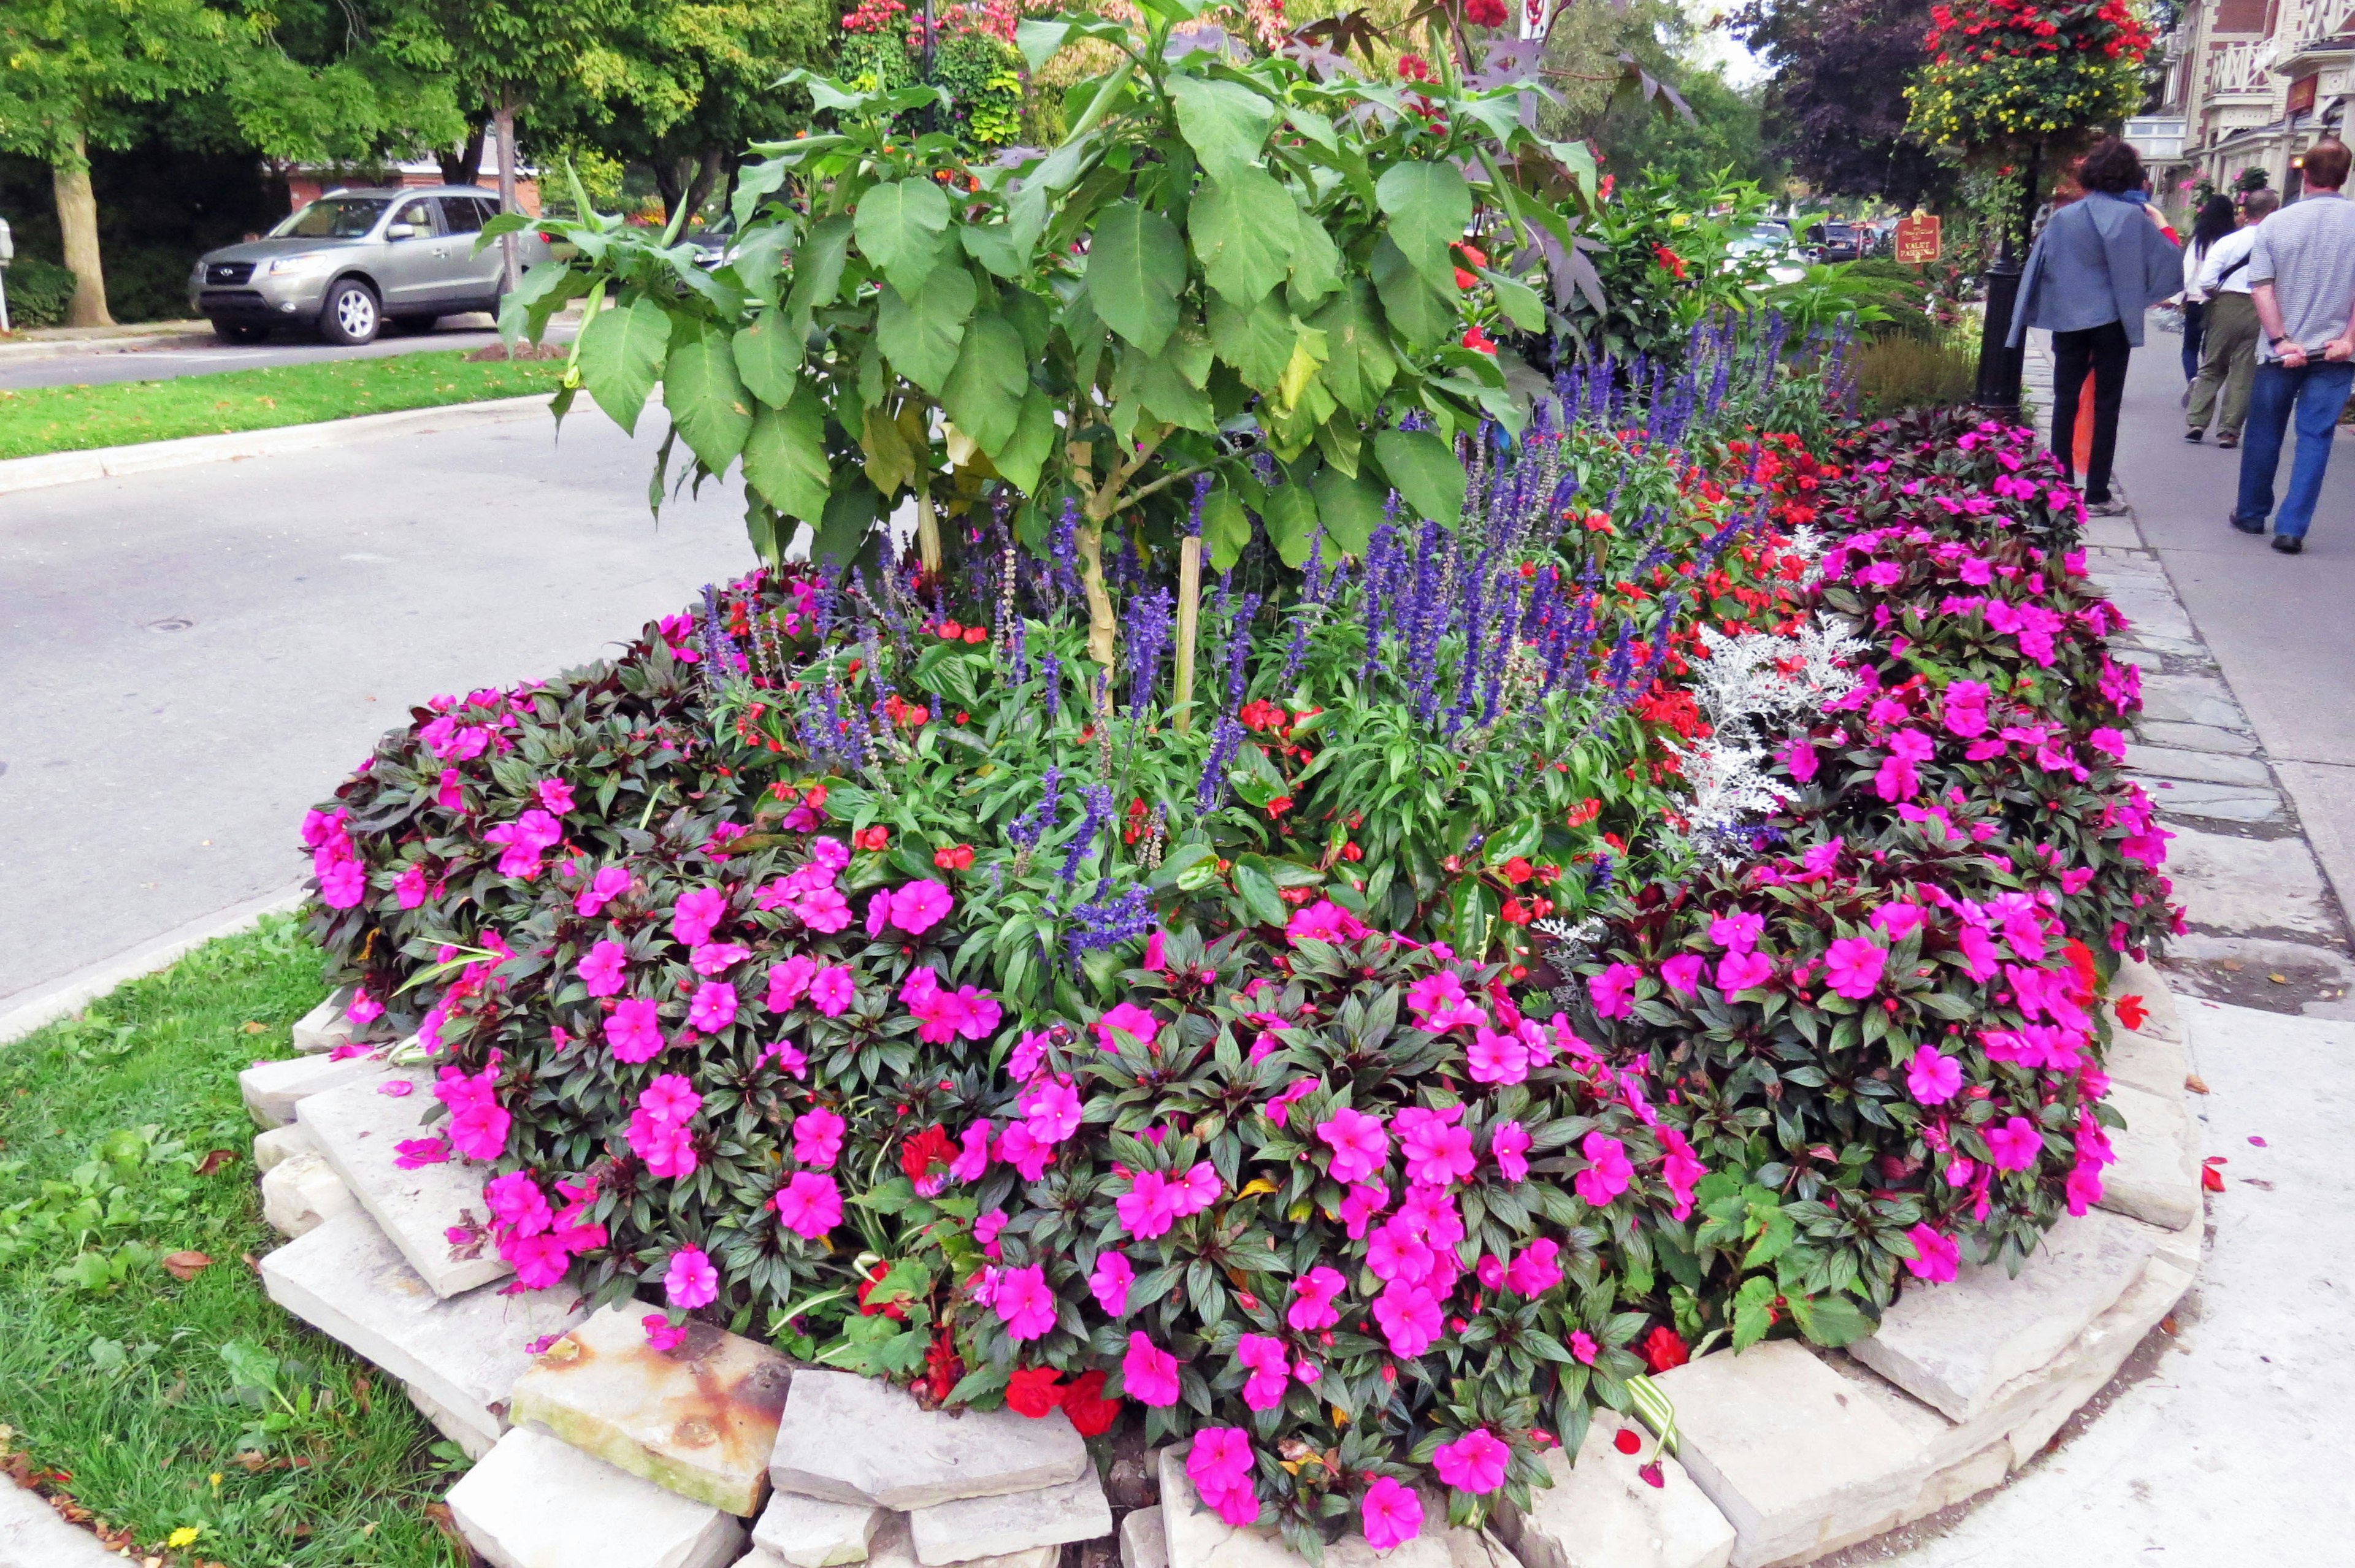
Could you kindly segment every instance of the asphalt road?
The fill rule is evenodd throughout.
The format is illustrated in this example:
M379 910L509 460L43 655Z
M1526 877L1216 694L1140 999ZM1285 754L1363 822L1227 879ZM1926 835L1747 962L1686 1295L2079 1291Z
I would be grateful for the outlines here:
M166 342L141 347L111 347L102 339L61 354L0 359L0 389L10 389L165 379L339 359L376 357L422 351L481 348L500 341L486 315L478 313L445 318L435 331L415 335L386 334L367 346L334 347L307 333L289 328L257 345L230 345L204 331L178 336ZM549 340L569 341L571 328L559 325L550 330Z
M0 509L0 997L24 991L304 876L299 817L428 695L554 674L690 600L701 584L751 565L735 482L666 505L658 528L644 502L655 434L632 441L584 403L566 422L560 447L539 415L442 432L360 440L337 449L24 492Z

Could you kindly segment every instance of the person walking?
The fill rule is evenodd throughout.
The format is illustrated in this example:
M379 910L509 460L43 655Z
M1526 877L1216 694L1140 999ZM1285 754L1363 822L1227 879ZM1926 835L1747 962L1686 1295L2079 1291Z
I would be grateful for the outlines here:
M2093 436L2083 491L2088 513L2115 516L2126 509L2111 489L2117 426L2131 350L2143 344L2146 312L2181 289L2181 257L2146 208L2145 172L2136 149L2121 139L2108 136L2088 152L2076 176L2086 195L2056 211L2036 240L2026 265L2008 342L2019 347L2030 326L2051 331L2056 379L2051 450L2073 481L2073 440L2083 383L2090 368L2094 386Z
M2238 219L2230 198L2220 194L2209 197L2196 215L2190 237L2183 245L2181 311L2184 332L2181 362L2189 396L2189 385L2196 379L2201 363L2205 295L2197 287L2199 274L2213 244L2234 231Z
M2260 330L2252 296L2248 268L2257 228L2279 208L2279 194L2267 187L2248 194L2243 211L2244 225L2212 245L2195 283L2203 299L2203 353L2199 377L2190 390L2186 440L2198 443L2214 420L2219 448L2237 446L2246 419Z
M2290 556L2301 552L2327 469L2337 422L2355 383L2355 206L2342 193L2354 156L2339 140L2323 140L2303 156L2304 194L2255 229L2247 272L2261 333L2232 527L2244 533L2263 535L2275 507L2275 481L2286 433L2295 419L2296 447L2288 490L2273 522L2273 549Z

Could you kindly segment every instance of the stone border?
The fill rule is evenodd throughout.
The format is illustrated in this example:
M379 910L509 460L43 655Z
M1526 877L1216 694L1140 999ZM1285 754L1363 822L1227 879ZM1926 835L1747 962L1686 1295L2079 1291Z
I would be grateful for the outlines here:
M1089 1564L1129 1568L1295 1568L1299 1559L1268 1531L1228 1528L1196 1498L1176 1449L1158 1454L1159 1506L1115 1518L1065 1418L922 1412L904 1392L847 1374L794 1366L769 1348L698 1323L677 1352L653 1351L627 1303L585 1320L570 1290L523 1291L433 1250L481 1193L457 1167L432 1167L432 1181L395 1176L357 1154L397 1138L427 1097L382 1092L398 1074L366 1055L258 1063L242 1083L256 1122L268 1219L297 1240L261 1264L272 1298L401 1381L422 1414L484 1462L450 1497L461 1531L491 1563L573 1563L581 1540L608 1541L597 1567L1054 1568L1066 1544L1086 1541ZM1681 1445L1652 1487L1614 1441L1625 1419L1599 1410L1577 1457L1548 1456L1554 1486L1480 1533L1447 1528L1440 1499L1427 1499L1424 1536L1378 1559L1391 1568L1794 1568L1998 1488L2044 1449L2193 1285L2204 1223L2197 1123L2183 1101L2190 1066L2181 1018L2158 971L2127 962L2112 991L2143 997L2144 1028L2113 1033L2110 1101L2126 1117L2099 1206L2057 1225L2018 1276L1971 1265L1950 1284L1906 1289L1872 1336L1839 1352L1784 1339L1699 1359L1653 1380L1673 1403ZM1377 1554L1356 1534L1327 1549L1331 1568L1375 1568ZM314 1049L339 1039L325 1004L308 1020Z
M73 1014L127 982L164 970L207 942L248 932L266 915L299 911L309 896L307 882L251 899L187 923L8 1000L0 1013L0 1045L10 1043L52 1022Z

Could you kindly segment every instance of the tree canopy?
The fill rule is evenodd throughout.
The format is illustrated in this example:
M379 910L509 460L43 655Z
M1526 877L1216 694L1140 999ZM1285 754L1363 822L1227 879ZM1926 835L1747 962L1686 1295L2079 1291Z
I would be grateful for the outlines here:
M1898 205L1940 204L1952 190L1955 170L1927 147L1904 136L1910 109L1905 90L1923 60L1923 40L1931 25L1930 0L1749 0L1732 19L1738 33L1775 69L1763 103L1765 148L1825 195L1882 196Z

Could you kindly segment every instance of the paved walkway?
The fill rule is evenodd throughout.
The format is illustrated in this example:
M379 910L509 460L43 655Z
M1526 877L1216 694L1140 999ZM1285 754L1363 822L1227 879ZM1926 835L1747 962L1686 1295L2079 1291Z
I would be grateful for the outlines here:
M657 528L644 500L661 417L653 413L634 443L583 402L555 443L544 420L521 420L24 493L0 506L0 996L27 993L189 923L294 882L306 869L294 836L300 816L428 695L551 675L595 656L607 642L687 603L701 583L751 566L736 482L668 503Z
M487 315L477 313L447 317L438 330L411 336L389 334L365 346L333 346L306 332L290 330L256 345L231 345L218 338L208 326L175 328L173 335L128 343L95 338L20 351L13 344L0 353L0 390L167 379L342 359L384 357L424 351L474 350L500 342ZM568 342L577 327L577 318L551 325L549 341Z

